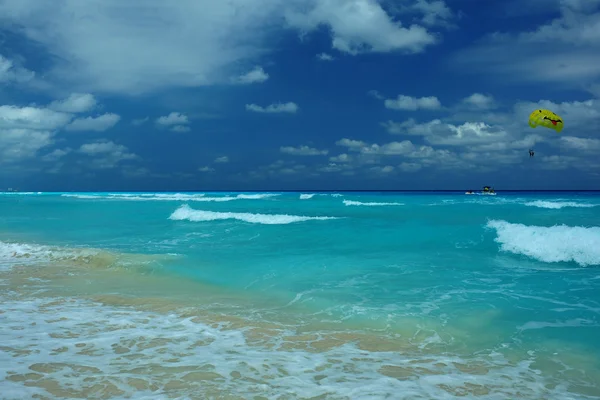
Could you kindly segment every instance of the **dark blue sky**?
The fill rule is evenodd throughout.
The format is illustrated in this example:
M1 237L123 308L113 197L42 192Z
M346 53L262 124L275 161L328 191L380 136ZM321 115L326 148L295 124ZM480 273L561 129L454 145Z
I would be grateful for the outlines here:
M600 67L600 0L380 0L191 0L165 1L103 0L43 2L36 0L0 0L0 188L17 187L21 190L121 190L434 189L477 188L488 184L500 189L600 189ZM528 113L538 108L551 109L566 121L561 134L543 127L529 128ZM535 157L530 160L527 149L535 148Z

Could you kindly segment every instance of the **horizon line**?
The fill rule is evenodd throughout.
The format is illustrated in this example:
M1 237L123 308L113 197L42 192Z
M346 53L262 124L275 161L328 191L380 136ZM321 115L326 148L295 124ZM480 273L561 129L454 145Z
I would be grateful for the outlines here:
M229 190L221 189L196 189L192 190L100 190L96 191L90 190L58 190L52 191L30 190L0 191L0 193L97 193L118 192L125 193L146 193L150 192L154 193L169 192L228 192L232 193L239 192L281 192L285 193L314 192L397 192L448 192L481 191L481 189L477 190L471 189L345 189L341 190L331 189L253 189L245 190L233 189ZM503 192L600 192L600 189L500 189ZM499 189L494 190L497 194Z

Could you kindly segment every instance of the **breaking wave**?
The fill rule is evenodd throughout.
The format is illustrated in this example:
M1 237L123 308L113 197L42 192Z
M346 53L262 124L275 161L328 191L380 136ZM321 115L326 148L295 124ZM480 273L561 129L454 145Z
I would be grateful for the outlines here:
M321 216L317 217L280 214L236 213L238 212L220 212L191 209L187 204L180 207L172 213L169 219L174 220L185 220L195 222L201 222L232 219L255 224L279 225L316 220L327 220L338 219L338 217Z
M501 250L515 254L521 254L543 262L574 262L582 266L600 265L600 227L573 227L562 225L547 227L511 223L500 220L492 220L487 223L486 227L496 230L497 236L495 241L501 245Z
M240 194L233 196L211 196L209 197L202 193L196 194L184 194L180 193L168 194L155 194L62 194L63 197L71 197L81 199L111 199L135 201L185 201L208 202L224 202L238 200L259 200L279 196L279 194L270 193L252 194Z
M391 202L364 202L348 200L343 200L344 205L349 206L400 206L404 205L403 203Z

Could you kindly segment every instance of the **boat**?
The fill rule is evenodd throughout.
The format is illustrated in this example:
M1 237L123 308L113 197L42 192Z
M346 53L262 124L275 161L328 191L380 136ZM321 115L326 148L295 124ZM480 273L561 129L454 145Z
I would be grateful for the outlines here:
M496 193L494 189L492 187L488 186L484 186L482 191L481 194L484 195L496 195Z

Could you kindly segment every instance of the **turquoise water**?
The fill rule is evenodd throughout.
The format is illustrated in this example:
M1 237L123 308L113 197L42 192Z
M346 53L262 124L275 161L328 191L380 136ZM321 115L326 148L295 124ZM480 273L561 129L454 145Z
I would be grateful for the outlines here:
M292 332L325 335L348 333L350 339L338 341L340 346L316 351L324 357L354 353L358 334L372 335L363 347L364 372L356 359L340 380L339 370L323 361L322 378L316 383L298 371L301 386L288 383L290 372L261 375L264 387L230 385L229 378L214 384L215 393L245 396L236 390L245 389L270 398L387 398L452 398L461 394L482 398L600 398L600 269L600 193L500 193L496 196L466 195L462 193L284 193L41 193L0 195L0 242L6 283L11 281L12 259L35 261L58 249L97 249L115 254L133 254L157 257L149 270L135 270L141 275L148 273L228 294L226 305L221 296L218 307L209 300L192 300L187 305L216 310L225 315L247 318L249 324L274 324L283 330L269 335L267 342L280 343ZM3 299L21 319L34 318L19 307L38 298L37 291ZM300 357L257 346L258 358L292 363ZM149 398L190 395L185 388L168 390L162 382ZM427 355L428 370L391 372ZM449 369L449 360L471 366L472 371ZM8 359L0 356L0 372L9 377ZM25 386L12 381L11 389L16 399ZM81 301L93 300L84 291L70 295ZM7 341L16 335L0 326L0 333ZM385 340L394 350L376 348ZM27 358L21 366L29 369L33 361ZM125 394L130 391L123 382L119 387ZM317 368L309 362L305 369Z

